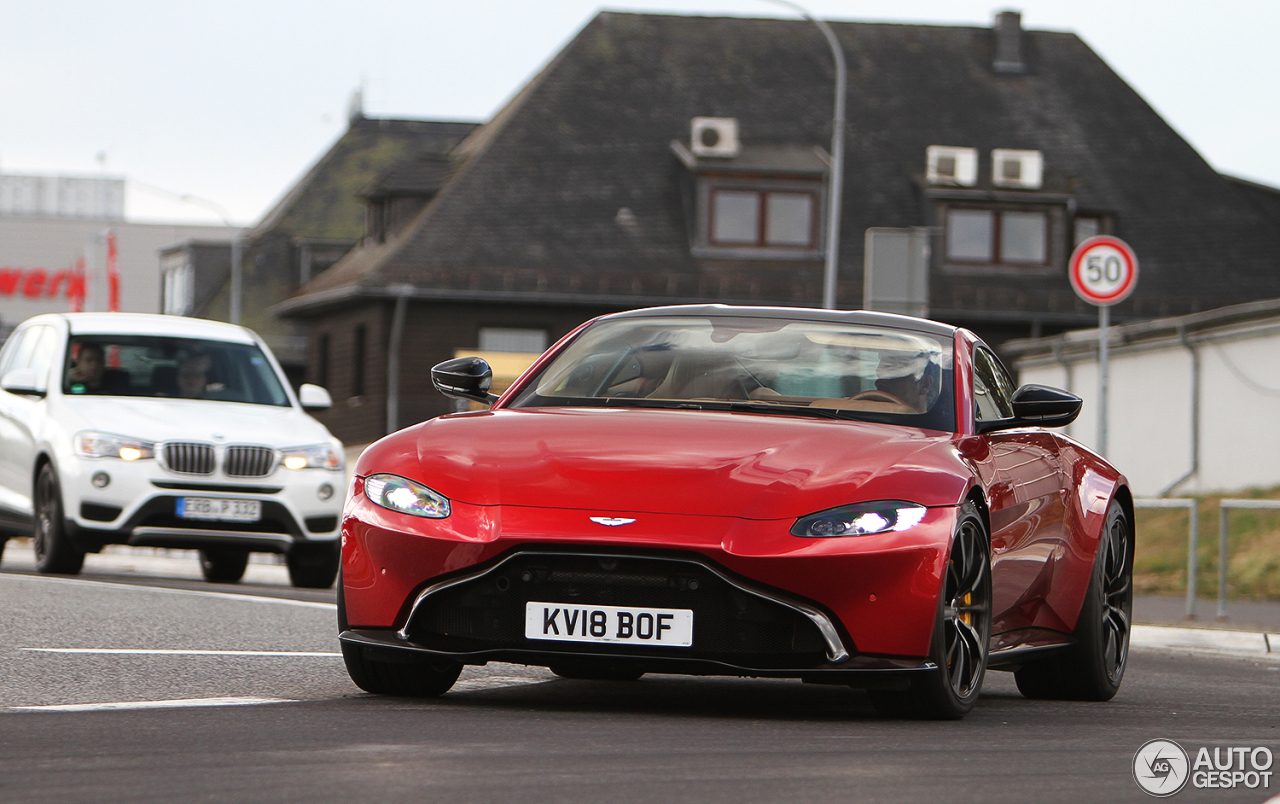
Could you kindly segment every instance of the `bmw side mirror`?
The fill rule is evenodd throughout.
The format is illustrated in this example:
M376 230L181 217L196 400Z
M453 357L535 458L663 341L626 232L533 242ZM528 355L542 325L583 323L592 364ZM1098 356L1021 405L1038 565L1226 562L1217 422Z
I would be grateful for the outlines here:
M332 398L324 387L308 383L304 383L299 387L298 394L299 401L304 410L309 412L326 410L332 407Z
M492 382L492 369L486 361L477 357L462 357L443 362L431 368L431 379L435 388L445 396L476 401L485 404L493 404L499 397L489 392Z
M28 396L45 397L47 393L46 389L38 387L36 372L28 367L8 372L0 381L0 388L9 393Z

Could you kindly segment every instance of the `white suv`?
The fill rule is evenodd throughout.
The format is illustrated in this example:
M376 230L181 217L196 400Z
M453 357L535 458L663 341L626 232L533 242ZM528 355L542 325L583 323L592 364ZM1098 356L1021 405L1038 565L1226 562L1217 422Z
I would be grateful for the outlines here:
M199 549L204 576L210 581L235 582L243 576L250 551L284 553L293 585L327 589L336 578L339 556L338 529L345 479L342 444L305 411L329 407L330 395L317 385L302 385L296 397L272 353L256 334L240 326L183 317L122 313L73 313L35 316L17 327L0 352L0 552L8 536L31 534L40 572L79 573L86 553L113 544Z

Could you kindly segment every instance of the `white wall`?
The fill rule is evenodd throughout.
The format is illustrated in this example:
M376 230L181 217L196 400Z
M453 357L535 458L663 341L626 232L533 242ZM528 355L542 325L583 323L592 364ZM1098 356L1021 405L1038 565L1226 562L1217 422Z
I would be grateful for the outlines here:
M1197 334L1192 341L1200 358L1199 468L1195 475L1174 489L1173 494L1243 490L1247 488L1280 486L1280 332L1259 331L1253 333L1207 332ZM1113 345L1110 364L1107 456L1130 480L1138 496L1156 496L1188 472L1192 463L1192 357L1186 346L1171 338L1158 344L1133 348ZM1085 399L1081 415L1066 432L1089 447L1097 448L1098 370L1096 357L1072 363L1069 370L1058 363L1037 361L1020 366L1020 380L1065 388Z
M160 312L159 250L192 239L216 241L229 239L236 230L221 226L138 223L102 220L11 216L0 216L0 270L22 270L24 277L30 270L41 269L48 275L73 267L78 258L87 254L93 263L88 280L87 310L105 310L107 306L105 271L106 248L101 236L108 228L115 230L119 251L121 310L128 312ZM57 296L28 297L19 289L11 293L0 292L0 323L12 325L38 313L68 311L65 284Z

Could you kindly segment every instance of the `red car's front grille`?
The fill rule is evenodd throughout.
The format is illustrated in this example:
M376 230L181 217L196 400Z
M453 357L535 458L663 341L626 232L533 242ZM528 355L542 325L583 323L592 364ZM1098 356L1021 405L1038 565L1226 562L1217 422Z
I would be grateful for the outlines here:
M540 553L519 555L485 575L434 594L421 607L408 629L414 641L443 650L469 650L511 648L545 651L602 652L623 656L636 650L628 646L601 646L526 640L524 633L526 603L532 601L587 606L593 605L693 610L694 645L673 650L690 657L727 659L760 667L817 665L824 661L824 640L815 625L797 611L772 600L746 592L696 563L653 558L584 556Z

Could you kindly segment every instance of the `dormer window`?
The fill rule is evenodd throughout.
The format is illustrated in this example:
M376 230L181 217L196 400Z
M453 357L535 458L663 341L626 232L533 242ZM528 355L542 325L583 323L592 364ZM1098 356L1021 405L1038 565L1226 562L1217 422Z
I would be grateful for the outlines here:
M816 191L760 190L729 185L711 187L710 195L709 241L714 246L736 247L817 248L817 206L818 196Z
M711 258L812 259L821 258L822 214L828 161L826 152L816 146L786 145L757 145L737 143L736 156L698 156L690 146L676 140L670 148L689 171L686 187L690 217L691 250L694 256Z

